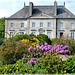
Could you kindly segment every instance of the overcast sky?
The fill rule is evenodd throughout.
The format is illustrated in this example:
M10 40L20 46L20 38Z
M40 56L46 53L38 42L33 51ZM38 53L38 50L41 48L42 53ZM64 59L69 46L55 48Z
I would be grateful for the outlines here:
M29 2L33 2L35 6L36 5L54 5L54 1L56 0L1 0L0 1L0 18L4 17L8 17L12 15L16 12L24 7L24 1L27 7L29 4ZM65 5L67 9L69 9L75 16L75 0L57 0L55 1L57 1L58 5L63 5L65 1Z

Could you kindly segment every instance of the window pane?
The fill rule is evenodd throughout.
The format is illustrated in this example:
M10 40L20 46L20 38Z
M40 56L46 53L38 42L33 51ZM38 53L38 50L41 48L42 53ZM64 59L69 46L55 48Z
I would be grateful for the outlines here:
M63 23L60 23L60 28L64 27L63 26Z
M14 23L11 23L10 25L11 29L14 25Z
M40 27L43 27L43 23L40 23Z
M14 36L13 35L13 32L10 32L10 37Z
M40 32L40 34L43 34L43 32Z
M32 23L32 27L35 27L35 23Z
M74 23L71 23L71 28L74 28Z
M35 35L35 32L33 32L31 33Z
M21 23L21 28L25 27L24 26L24 23Z
M47 33L48 38L52 38L50 37L51 33L51 32L47 32Z
M49 21L48 23L48 27L51 27L51 23Z
M24 32L20 32L20 35L24 34Z

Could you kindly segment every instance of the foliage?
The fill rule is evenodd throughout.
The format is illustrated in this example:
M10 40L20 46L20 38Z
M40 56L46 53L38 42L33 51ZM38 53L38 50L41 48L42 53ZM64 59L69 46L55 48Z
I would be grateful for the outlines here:
M0 20L0 37L3 38L4 38L5 30L5 20L6 19L2 18Z
M0 45L2 45L3 41L1 37L0 40Z
M70 50L69 54L74 55L75 53L75 40L74 40L67 36L68 37L62 37L61 39L55 38L51 39L52 43L52 47L54 44L62 45L61 44L65 46L65 45L69 46L69 52Z
M68 58L65 62L66 66L67 64L66 71L67 73L71 73L75 74L75 57L70 57L72 58Z
M40 44L41 45L47 42L49 44L51 44L51 40L49 39L47 35L43 34L38 34L40 35L37 35L38 40L39 38Z
M11 37L10 40L8 40L4 43L3 44L0 48L0 60L1 60L3 64L7 64L14 63L17 61L15 60L21 59L23 57L23 53L28 53L27 49L30 47L30 42L25 42L19 41L17 42L13 40L12 39Z

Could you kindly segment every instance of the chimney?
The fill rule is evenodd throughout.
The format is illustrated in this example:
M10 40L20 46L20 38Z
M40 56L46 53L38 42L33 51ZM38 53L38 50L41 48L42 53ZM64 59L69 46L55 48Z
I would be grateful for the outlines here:
M57 4L56 0L55 0L54 5L54 16L57 16Z
M29 13L30 11L29 16L32 16L33 8L33 3L31 2L29 2Z
M64 3L64 8L65 6L65 1Z
M25 1L24 3L24 8L25 6Z

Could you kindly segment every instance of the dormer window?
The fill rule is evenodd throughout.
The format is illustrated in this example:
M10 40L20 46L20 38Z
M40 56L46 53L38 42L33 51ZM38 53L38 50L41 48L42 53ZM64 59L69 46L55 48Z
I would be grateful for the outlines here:
M39 15L42 16L43 16L43 14Z

